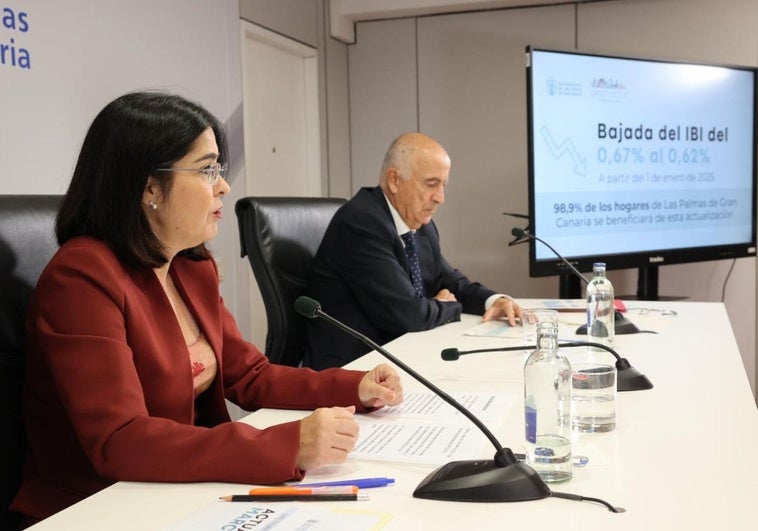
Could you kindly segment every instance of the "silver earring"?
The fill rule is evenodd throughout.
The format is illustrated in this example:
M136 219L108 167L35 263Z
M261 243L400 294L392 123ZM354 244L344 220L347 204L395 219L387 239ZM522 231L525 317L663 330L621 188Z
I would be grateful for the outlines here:
M150 200L148 204L149 204L149 207L153 210L157 210L157 204L152 200Z

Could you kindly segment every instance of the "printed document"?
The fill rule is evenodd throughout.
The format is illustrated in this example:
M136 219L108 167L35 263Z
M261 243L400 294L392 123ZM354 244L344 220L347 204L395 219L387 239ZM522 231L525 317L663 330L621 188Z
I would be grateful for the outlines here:
M490 443L484 434L467 418L432 392L417 392L406 395L403 405L382 409L370 414L357 416L361 431L356 447L351 454L351 458L379 461L385 461L436 465L442 462L479 458ZM466 393L453 396L490 428L502 422L508 408L515 397L506 395Z

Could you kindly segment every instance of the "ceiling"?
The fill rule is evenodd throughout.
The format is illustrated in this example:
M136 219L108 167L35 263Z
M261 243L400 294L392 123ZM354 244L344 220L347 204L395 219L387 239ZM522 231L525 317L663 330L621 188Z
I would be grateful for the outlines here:
M532 6L580 3L606 0L330 0L329 4L330 26L330 32L332 37L344 43L351 44L355 43L355 23L368 20L399 18L434 14Z

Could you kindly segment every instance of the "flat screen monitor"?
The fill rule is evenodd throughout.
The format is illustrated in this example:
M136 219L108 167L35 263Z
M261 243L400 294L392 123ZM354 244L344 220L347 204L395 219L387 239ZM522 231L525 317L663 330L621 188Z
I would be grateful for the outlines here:
M753 256L756 252L756 68L632 58L527 47L527 71L529 225L531 233L549 243L581 271L591 271L593 262L605 261L607 269L639 268L638 298L657 299L657 269L660 265ZM573 296L567 268L546 245L531 240L529 264L531 277L562 275L561 296Z

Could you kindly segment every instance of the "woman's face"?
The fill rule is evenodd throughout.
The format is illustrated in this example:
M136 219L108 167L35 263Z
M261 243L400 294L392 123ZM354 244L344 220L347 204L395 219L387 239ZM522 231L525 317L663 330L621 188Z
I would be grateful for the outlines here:
M231 191L228 184L222 176L215 185L210 184L206 173L199 171L175 171L169 194L165 197L153 176L149 177L143 200L145 211L155 234L166 247L169 254L166 258L172 258L180 251L197 246L214 237L218 230L218 222L222 217L222 196ZM209 127L195 141L191 149L184 157L173 164L172 168L185 170L190 169L202 170L218 162L218 148L213 130ZM155 210L150 206L156 204Z

